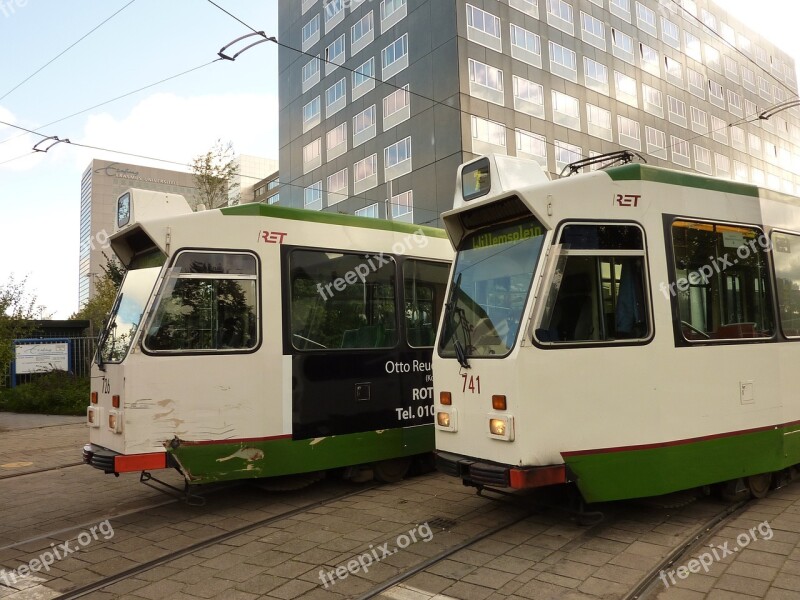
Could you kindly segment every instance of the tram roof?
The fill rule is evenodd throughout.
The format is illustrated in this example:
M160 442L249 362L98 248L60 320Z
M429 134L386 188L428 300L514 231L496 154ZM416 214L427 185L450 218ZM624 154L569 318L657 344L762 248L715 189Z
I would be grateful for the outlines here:
M425 236L437 238L447 238L445 230L433 227L372 218L323 212L255 203L249 203L236 206L221 208L222 215L233 216L253 216L338 225L413 234L421 231Z
M684 187L690 187L754 197L763 197L769 194L775 194L779 196L790 197L785 194L771 190L763 189L751 184L705 176L698 174L637 163L632 163L625 165L602 170L614 181L633 180L641 180L662 183Z

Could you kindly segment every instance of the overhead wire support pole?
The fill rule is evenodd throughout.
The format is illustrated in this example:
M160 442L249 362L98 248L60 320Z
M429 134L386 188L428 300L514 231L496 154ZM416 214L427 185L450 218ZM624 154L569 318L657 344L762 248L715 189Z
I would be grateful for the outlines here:
M218 53L218 56L222 59L233 61L244 52L257 45L269 41L278 41L273 37L267 37L264 31L260 31L241 36L235 39L226 45L222 47ZM226 50L235 44L242 40L252 37L253 36L258 36L262 38L246 46L231 57L225 53Z

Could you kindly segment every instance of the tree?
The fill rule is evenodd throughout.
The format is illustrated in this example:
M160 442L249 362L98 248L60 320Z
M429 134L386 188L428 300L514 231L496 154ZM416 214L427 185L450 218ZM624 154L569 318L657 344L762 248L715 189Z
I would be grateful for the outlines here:
M44 314L45 308L37 303L36 296L26 290L27 276L18 282L12 274L5 285L0 285L0 371L6 368L13 358L13 340L28 337L34 328L34 320L47 318L50 316Z
M88 320L90 324L90 336L95 337L100 333L111 310L119 288L126 271L116 259L103 253L106 259L106 265L102 267L104 274L95 279L95 292L91 299L78 311L69 318L75 320Z
M235 159L234 149L231 142L224 144L219 138L209 151L202 155L196 156L192 161L192 170L200 198L200 202L210 209L239 203L239 184L235 179L239 172L239 166Z

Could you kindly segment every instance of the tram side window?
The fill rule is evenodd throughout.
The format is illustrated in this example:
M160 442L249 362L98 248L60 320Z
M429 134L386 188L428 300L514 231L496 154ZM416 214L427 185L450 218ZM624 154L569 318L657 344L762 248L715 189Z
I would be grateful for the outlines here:
M404 274L405 304L405 323L408 341L409 345L413 347L430 347L434 345L436 330L442 307L449 274L449 265L445 264L418 260L407 260L403 267Z
M297 350L315 350L353 348L386 348L395 346L397 339L396 296L395 291L396 265L393 259L384 255L340 253L306 250L296 250L290 253L291 309L291 342Z
M752 227L678 220L672 223L672 232L674 255L674 279L668 287L668 293L676 299L683 338L692 341L771 337L774 332L774 321L767 263L766 239L760 230Z
M781 325L784 335L788 337L800 337L800 236L783 233L773 232L772 237L773 260L776 278L779 313Z
M222 253L189 251L180 253L158 298L158 304L144 340L145 349L152 352L235 351L254 349L258 342L258 286L257 260L252 254L229 252Z
M536 338L543 343L613 342L645 339L651 334L646 277L646 258L641 228L632 225L596 224L565 225L559 239L561 249L560 262L552 282L541 321L536 331Z

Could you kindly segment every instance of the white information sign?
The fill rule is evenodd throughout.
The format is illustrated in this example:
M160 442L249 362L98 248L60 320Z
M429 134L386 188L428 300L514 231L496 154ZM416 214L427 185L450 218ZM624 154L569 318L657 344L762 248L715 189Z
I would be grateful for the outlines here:
M26 374L59 370L67 371L69 367L69 346L67 342L55 342L53 343L21 344L16 345L15 352L16 374Z

